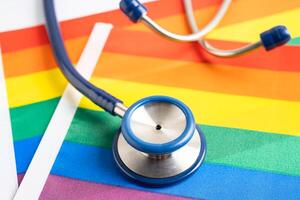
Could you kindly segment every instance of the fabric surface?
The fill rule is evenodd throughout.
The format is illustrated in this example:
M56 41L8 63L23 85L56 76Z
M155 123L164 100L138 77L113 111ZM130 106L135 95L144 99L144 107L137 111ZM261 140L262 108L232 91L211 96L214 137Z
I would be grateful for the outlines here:
M126 105L130 105L142 97L153 95L169 95L184 101L193 111L198 125L202 128L207 140L207 154L205 162L194 175L178 184L161 188L150 188L139 185L125 178L114 164L111 148L113 138L120 125L120 119L111 116L95 106L88 99L83 99L77 111L65 141L57 158L40 199L183 199L187 198L208 199L300 199L300 126L299 122L300 112L300 62L298 58L300 51L300 29L297 20L300 14L300 0L289 1L275 0L235 0L218 28L208 35L208 39L216 45L225 48L230 48L253 42L258 38L259 33L277 24L286 24L294 39L287 45L270 52L260 49L243 56L227 59L217 58L207 54L195 43L181 43L165 40L141 24L133 24L118 10L108 11L64 21L61 25L66 45L72 62L76 64L95 22L105 22L115 25L110 35L92 78L92 82L122 99ZM53 57L44 26L36 26L1 32L0 37L13 131L18 173L20 178L27 168L67 83L59 71ZM148 3L149 14L161 25L177 33L189 33L181 0L162 0ZM198 22L201 27L208 22L219 7L221 0L194 1Z

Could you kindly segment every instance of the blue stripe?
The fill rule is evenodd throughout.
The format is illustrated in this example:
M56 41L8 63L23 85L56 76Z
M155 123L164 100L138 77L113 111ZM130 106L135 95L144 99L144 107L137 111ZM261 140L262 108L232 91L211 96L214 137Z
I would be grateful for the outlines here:
M228 166L216 165L206 163L193 175L184 181L176 185L162 188L145 188L131 182L120 174L114 163L111 150L96 147L83 145L70 142L64 142L63 146L56 161L51 173L57 175L88 181L138 189L169 194L196 198L215 199L300 199L300 177L296 177L284 175L268 173L259 171L242 169ZM17 163L18 173L24 173L27 168L37 146L41 138L39 137L29 139L15 142L15 146Z

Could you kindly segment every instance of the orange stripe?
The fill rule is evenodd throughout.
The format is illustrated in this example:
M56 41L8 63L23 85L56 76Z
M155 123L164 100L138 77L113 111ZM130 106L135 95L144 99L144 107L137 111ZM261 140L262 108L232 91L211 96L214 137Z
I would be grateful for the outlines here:
M233 67L225 65L215 64L211 64L163 59L145 57L141 56L127 56L119 54L114 54L105 52L101 58L95 71L95 75L103 77L109 77L117 79L156 84L203 90L236 94L290 100L300 100L300 93L296 92L300 85L300 73L281 72ZM56 65L50 53L49 47L45 46L40 49L40 55L29 51L35 51L35 49L28 49L26 53L22 52L18 55L15 55L8 59L8 54L4 55L5 61L10 65L6 65L6 76L14 76L54 68ZM74 49L70 55L74 63L80 57L81 50L84 45L86 38L82 38L77 40L67 42L68 49ZM37 55L36 59L29 58L28 60L14 59L19 57L31 57L30 52L32 56Z
M227 59L217 58L203 53L203 50L199 50L197 44L187 43L178 43L162 39L155 34L131 31L126 31L114 28L105 47L104 51L118 53L152 57L207 63L207 67L212 63L216 64L229 65L240 67L292 71L300 71L300 59L295 59L300 53L300 47L294 46L290 46L282 47L277 50L268 53L261 49L253 52L245 56ZM15 76L49 69L56 65L51 52L49 45L46 45L37 47L11 53L3 54L3 58L6 69L6 76ZM86 37L66 41L66 46L70 56L71 60L75 63L79 57L87 39ZM226 48L232 47L241 44L217 41L216 45Z
M51 69L55 67L56 63L52 53L50 45L44 45L42 46L36 47L23 50L12 53L3 54L3 61L5 65L5 73L6 77L19 76ZM65 42L67 51L69 52L69 56L73 63L77 62L84 47L87 41L88 37L84 37L82 38L70 40Z
M296 101L300 101L300 93L298 92L300 87L300 73L280 72L253 69L239 68L216 64L208 65L201 63L197 63L178 61L171 62L165 59L156 59L144 57L130 56L126 56L118 54L112 54L104 53L95 71L95 75L97 76L136 82L163 85L200 90L226 93L250 96L256 96L270 98Z
M290 10L300 6L300 1L298 0L294 1L286 0L287 1L279 0L235 0L231 5L223 20L221 21L220 26L230 25L231 24L249 20L256 18L260 18L281 12Z
M281 0L264 0L266 1L256 0L249 1L243 0L234 1L227 15L222 23L224 25L230 24L250 19L264 16L292 8L299 5L299 2L293 1L288 1L282 4ZM132 23L119 11L111 11L113 12L104 13L81 18L79 19L69 20L62 23L62 29L65 39L69 39L81 36L88 35L94 24L99 21L104 22L111 23L119 27L125 26ZM38 26L36 27L2 33L0 35L0 39L3 52L10 52L18 50L48 43L46 32L43 26ZM176 14L183 12L183 6L181 0L165 0L147 4L149 9L149 15L153 16L155 19ZM195 9L206 7L211 5L218 4L218 6L211 8L209 12L201 12L206 9L201 9L199 12L201 20L199 21L204 22L209 20L221 2L221 0L204 0L202 1L194 1ZM257 5L262 5L264 9L256 9ZM273 6L267 6L271 4Z

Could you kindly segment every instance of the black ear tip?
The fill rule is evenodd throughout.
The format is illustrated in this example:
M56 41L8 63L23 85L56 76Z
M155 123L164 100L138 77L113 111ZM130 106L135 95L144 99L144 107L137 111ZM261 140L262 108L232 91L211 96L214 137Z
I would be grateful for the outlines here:
M121 10L122 10L124 14L126 14L132 22L138 22L141 18L143 14L147 12L147 10L145 6L137 0L121 0L119 5Z
M260 34L261 40L262 43L266 50L271 50L279 46L286 44L291 38L290 34L285 26L281 25L277 26L276 26Z

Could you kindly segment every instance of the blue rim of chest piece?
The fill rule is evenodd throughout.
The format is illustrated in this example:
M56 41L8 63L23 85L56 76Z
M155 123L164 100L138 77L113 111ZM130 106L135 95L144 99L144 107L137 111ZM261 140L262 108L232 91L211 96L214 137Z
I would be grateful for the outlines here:
M123 135L125 139L130 145L136 149L145 153L154 154L164 154L171 153L182 147L189 142L193 135L196 127L194 118L190 109L182 102L174 98L169 97L165 96L151 96L145 98L138 101L128 108L123 118L121 128ZM186 118L186 126L184 130L179 137L169 142L161 144L155 144L143 141L137 137L132 130L130 120L132 116L136 109L147 104L155 103L159 102L172 104L181 109Z
M186 170L174 176L163 178L151 178L140 175L134 172L127 167L123 162L120 157L118 153L117 145L119 136L122 132L120 130L115 136L112 148L113 154L114 159L118 167L121 171L122 173L128 177L129 177L138 183L143 184L147 186L159 187L160 186L166 186L172 184L174 184L183 180L186 178L198 169L203 163L205 159L206 151L207 147L206 144L206 140L204 135L199 126L195 126L199 134L201 143L201 146L199 154L196 160L193 165L192 165Z

